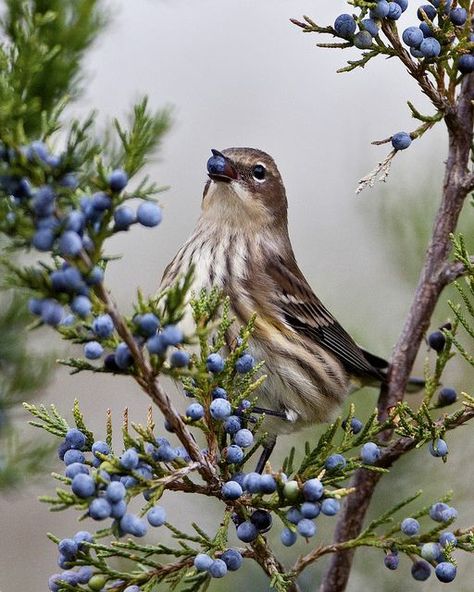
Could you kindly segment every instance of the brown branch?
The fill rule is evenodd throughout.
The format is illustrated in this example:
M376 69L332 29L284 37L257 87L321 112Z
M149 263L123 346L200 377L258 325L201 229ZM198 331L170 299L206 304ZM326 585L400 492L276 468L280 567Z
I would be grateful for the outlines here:
M379 419L384 420L387 416L390 408L403 399L405 388L419 348L437 302L446 283L446 267L451 248L450 236L455 230L464 201L469 192L469 168L473 131L474 75L464 76L457 102L453 109L444 101L440 105L438 93L431 84L426 84L426 77L416 75L415 66L408 55L403 61L412 76L416 78L424 93L428 95L437 108L444 111L449 139L448 158L446 164L442 198L435 220L432 234L413 300L402 331L393 353L388 373L388 381L381 391L378 404ZM335 544L356 538L361 531L364 518L375 488L380 478L380 474L361 469L355 473L351 484L357 491L347 498L336 527ZM320 588L320 592L342 592L346 587L351 569L354 549L341 551L333 556ZM392 28L384 24L384 31L392 44L400 43ZM386 442L392 434L388 433L384 435Z
M446 286L460 277L464 276L469 271L463 263L459 261L453 261L455 262L448 261L445 265L440 274L440 280L443 281ZM474 257L470 258L471 265L474 265Z
M217 484L217 472L207 457L202 455L199 447L180 416L174 407L169 396L158 381L148 360L143 354L109 294L103 284L99 283L96 287L96 293L104 304L108 313L111 317L117 332L129 349L139 373L133 377L158 407L169 422L174 432L187 451L191 459L198 464L198 470L203 478L209 483Z

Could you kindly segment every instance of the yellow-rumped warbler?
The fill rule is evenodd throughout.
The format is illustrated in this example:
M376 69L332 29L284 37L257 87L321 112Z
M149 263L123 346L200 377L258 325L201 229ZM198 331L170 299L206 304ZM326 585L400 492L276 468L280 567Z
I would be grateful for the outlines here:
M354 386L379 385L384 381L387 362L360 348L315 295L296 263L288 232L286 193L280 174L273 159L263 151L249 148L230 148L220 152L214 149L207 165L209 177L204 190L201 215L194 231L165 270L161 287L166 287L193 265L195 270L194 289L220 287L229 298L238 325L245 324L253 314L257 314L255 329L250 345L252 353L257 360L264 360L267 379L259 391L259 405L268 411L264 428L273 434L287 433L308 424L323 422L332 418ZM237 328L227 336L229 344L237 337ZM422 387L422 382L415 379L414 386Z

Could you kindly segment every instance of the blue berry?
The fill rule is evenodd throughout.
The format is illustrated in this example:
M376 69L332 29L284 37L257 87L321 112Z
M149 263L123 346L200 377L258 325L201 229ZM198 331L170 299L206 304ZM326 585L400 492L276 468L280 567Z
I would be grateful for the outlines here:
M449 522L456 519L458 515L457 511L456 509L452 507L448 507L448 508L444 510L441 512L441 516L442 522Z
M176 459L177 455L176 449L175 449L168 444L162 444L158 449L154 455L155 460L166 462L171 462Z
M97 456L97 452L101 454L106 455L110 454L110 449L107 443L106 443L102 441L97 441L93 443L92 448L92 453Z
M75 479L76 475L83 474L89 475L89 468L85 464L77 462L72 463L67 465L65 472L65 476L71 479Z
M383 19L388 16L390 8L389 3L385 0L377 0L377 4L374 8L370 10L369 14L371 18Z
M408 0L395 0L395 1L400 7L403 13L407 9L408 5Z
M77 574L77 580L79 584L87 584L92 577L93 575L93 571L91 567L89 566L82 566L78 569Z
M372 36L367 30L362 30L355 34L353 40L353 45L359 49L369 49L372 45Z
M457 393L455 389L448 387L443 387L440 391L438 395L438 400L437 402L439 406L443 406L453 404L457 399ZM473 58L474 61L474 55Z
M419 49L425 58L434 58L440 55L441 50L441 46L437 39L433 37L429 37L424 39L420 45Z
M261 475L260 484L260 489L261 493L266 494L270 494L275 492L277 488L276 482L273 476L269 474Z
M221 556L222 561L226 564L228 571L236 571L242 566L243 558L240 552L234 549L227 549Z
M128 533L134 536L139 537L143 537L146 533L148 529L146 522L133 514L127 513L121 518L120 523L120 527L124 533Z
M429 564L425 561L420 560L413 563L411 570L411 574L414 579L418 581L425 581L430 577L431 573L431 568Z
M136 222L136 216L134 210L130 207L125 205L117 208L114 212L114 221L115 225L114 230L128 230L130 226Z
M386 555L384 559L384 566L391 570L395 570L398 568L400 559L398 554L396 553L391 552Z
M162 334L158 334L151 337L146 341L146 346L150 354L156 354L154 355L164 356L166 352L167 346L163 338Z
M81 251L83 246L81 237L75 232L71 230L67 230L60 236L58 248L61 255L65 256L74 257L78 255Z
M103 281L104 276L104 272L99 266L95 266L89 273L87 277L86 278L86 283L89 285L94 285L98 284Z
M251 493L259 493L260 491L261 475L256 472L250 472L245 476L244 483L244 488Z
M392 20L397 20L401 17L402 13L402 9L398 3L393 1L389 3L389 11L387 17L388 18Z
M422 5L422 6L418 8L417 13L418 18L423 21L424 19L423 12L430 21L433 21L437 14L437 12L435 8L431 5Z
M236 432L234 436L234 443L243 448L250 447L253 443L254 439L253 435L251 431L245 428L243 428Z
M37 250L42 252L46 252L51 250L53 246L55 238L54 232L48 228L37 230L33 236L32 240L32 244Z
M439 538L439 542L443 548L449 544L456 546L457 544L457 540L456 536L452 533L448 531L441 534Z
M351 15L347 14L340 14L336 19L334 23L334 28L337 35L345 39L349 38L355 33L356 29L356 23L354 19Z
M153 203L149 202L145 202L140 204L137 210L137 219L139 223L146 227L154 227L159 225L162 219L162 215L161 208L157 205Z
M212 561L212 562L207 571L211 577L216 578L221 578L225 576L227 572L227 566L225 562L221 559L216 559Z
M301 514L305 518L314 519L320 514L321 510L321 505L317 503L309 502L304 502L300 507Z
M312 502L319 500L322 496L324 491L323 485L319 479L314 478L306 481L303 486L303 495L306 500Z
M280 535L280 539L283 545L289 547L293 545L296 541L297 537L296 533L288 528L284 528L281 533Z
M199 571L207 571L211 564L212 564L213 560L209 555L202 553L200 553L195 557L194 562L194 567Z
M213 373L221 373L224 368L225 363L221 355L217 353L211 353L207 358L206 362L206 366L207 370Z
M446 339L444 334L440 331L435 331L430 334L428 338L428 342L429 346L437 352L441 352L444 348L446 343Z
M457 570L455 565L449 562L443 561L436 566L435 571L436 576L441 582L446 583L450 583L455 579Z
M43 185L37 189L31 203L35 214L41 217L51 216L54 212L55 204L55 195L51 187L47 185Z
M133 363L133 358L128 345L122 342L117 345L115 352L115 362L120 369L124 370L130 367Z
M269 511L258 509L251 514L250 521L252 522L259 532L264 533L269 531L272 525L272 517Z
M422 41L423 41L424 37L423 33L419 27L411 26L404 30L402 36L404 43L410 47L418 48Z
M235 368L238 374L244 374L250 372L254 366L255 362L254 357L249 354L244 354L239 357L235 363Z
M98 192L93 195L91 201L92 209L96 212L91 215L95 216L99 215L103 212L111 208L112 204L112 200L111 200L110 196L102 192Z
M460 56L460 57L458 61L458 68L461 73L465 74L469 73L474 72L474 55L468 54L467 54Z
M146 313L141 315L137 315L134 320L139 330L140 334L149 337L154 336L160 326L160 322L156 315L152 313ZM180 336L180 342L182 339Z
M243 493L242 487L235 481L231 480L223 484L221 491L223 498L229 500L235 500L239 498Z
M224 428L225 432L231 435L233 435L237 433L241 428L241 423L240 418L234 415L232 415L225 420L224 424Z
M217 387L213 389L211 394L213 399L227 399L228 397L227 392L224 388L220 387Z
M400 530L408 536L414 536L419 533L420 528L420 524L416 519L410 518L405 518L401 523Z
M379 447L375 443L371 442L366 442L362 447L360 455L363 463L370 465L375 464L379 459L381 455L381 451Z
M168 325L163 328L161 335L163 342L166 346L176 346L184 341L184 336L182 330L178 326L174 325Z
M93 542L94 538L93 538L92 534L87 531L78 531L73 537L73 539L77 544L80 550L84 545L82 544L85 542Z
M361 431L363 427L363 423L358 419L354 417L351 420L350 424L350 428L353 434L357 434ZM347 425L347 421L345 419L342 423L342 429L346 429Z
M58 546L59 553L69 559L73 559L77 556L78 550L78 545L76 541L70 538L66 538L59 541Z
M228 400L222 399L214 399L211 403L209 408L210 414L214 420L223 420L227 418L231 415L232 409L231 405Z
M301 512L297 507L293 506L287 510L286 515L287 520L293 524L297 524L299 521L303 519L303 516Z
M409 147L412 141L412 140L409 134L405 132L398 132L392 136L391 141L392 145L395 150L403 150Z
M422 558L430 562L437 561L439 556L441 552L441 546L437 543L429 542L431 543L426 543L422 545L421 550L421 554Z
M331 516L335 515L339 512L340 508L340 503L338 500L331 498L327 498L322 501L321 506L321 512L327 516Z
M149 510L147 514L147 519L150 525L154 527L159 527L166 523L166 512L164 508L160 506L155 506Z
M339 471L345 468L346 464L346 459L340 454L333 454L327 458L325 464L325 468L329 471Z
M43 303L41 311L41 320L46 324L52 326L57 326L61 321L64 315L64 309L60 304L55 301L50 299L45 299Z
M256 539L258 535L258 531L254 524L249 521L243 521L237 528L237 537L242 541L246 543L252 542Z
M122 518L125 514L127 510L127 504L125 500L121 500L117 502L112 504L111 505L111 514L110 514L112 518L118 519Z
M379 33L379 26L376 21L370 18L366 18L368 19L363 19L360 24L363 29L369 32L372 37L376 37Z
M233 444L226 448L225 454L227 462L232 464L236 464L241 463L244 457L244 453L242 449L238 445Z
M77 189L79 185L79 181L74 173L67 173L59 180L59 184L63 187L65 187L73 190Z
M66 466L70 465L73 463L78 463L82 464L85 462L85 458L84 454L80 451L75 449L69 449L64 453L64 457L63 459Z
M446 442L443 439L439 438L434 441L435 442L430 442L429 446L429 450L431 455L437 457L445 457L448 453L448 447Z
M106 496L107 500L113 504L118 502L125 498L126 490L124 484L119 481L112 481L107 485L106 492Z
M101 357L104 351L102 345L96 341L92 341L84 344L84 354L87 359L97 359Z
M452 23L456 26L460 26L464 25L467 19L467 10L459 6L450 10L449 17Z
M91 503L89 507L89 514L92 519L100 521L110 517L111 511L111 504L104 498L95 498Z
M108 183L111 190L115 192L119 192L124 189L128 182L128 176L126 172L122 169L114 169L110 174L108 178Z
M132 470L137 468L139 463L139 457L137 451L133 448L129 448L123 453L119 460L121 467L127 470Z
M170 363L173 368L184 368L189 365L190 357L188 352L181 349L177 349L171 354L170 359Z
M27 158L31 161L40 160L47 163L49 156L49 151L46 144L44 142L37 140L30 143L26 150L26 154Z
M66 434L65 439L65 443L71 448L79 450L83 449L86 443L86 436L79 430L75 428L71 428Z
M87 317L90 313L92 308L92 304L90 300L87 296L79 295L75 296L71 304L71 310L78 316L83 318Z
M186 410L186 416L192 420L192 421L196 421L204 417L204 409L202 405L198 403L191 403Z
M28 302L28 310L33 314L39 316L41 315L42 309L44 304L44 300L35 298L30 298Z
M307 518L303 518L298 522L297 526L297 530L300 535L306 538L310 538L316 534L316 527L315 523L311 520Z
M92 328L93 332L100 338L105 339L111 336L114 330L114 325L111 317L107 313L99 316L93 321Z
M430 509L429 512L429 516L430 516L432 520L439 522L443 522L443 513L449 509L449 507L446 503L440 502L436 502L438 503L433 504Z

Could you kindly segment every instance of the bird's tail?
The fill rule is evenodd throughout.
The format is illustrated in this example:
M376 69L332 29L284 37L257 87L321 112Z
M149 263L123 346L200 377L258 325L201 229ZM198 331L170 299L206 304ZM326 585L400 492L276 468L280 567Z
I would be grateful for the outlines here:
M375 368L380 371L382 375L386 375L386 372L389 366L388 361L373 354L365 350L362 350L364 355L371 365ZM410 394L414 394L420 392L425 386L425 379L418 377L410 377L406 389L406 393Z

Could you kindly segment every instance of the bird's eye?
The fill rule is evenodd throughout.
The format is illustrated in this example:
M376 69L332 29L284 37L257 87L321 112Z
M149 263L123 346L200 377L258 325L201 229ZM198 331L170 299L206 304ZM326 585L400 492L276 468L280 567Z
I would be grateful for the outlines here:
M263 181L265 179L266 171L265 167L260 164L256 164L252 170L252 175L255 179L259 181Z

